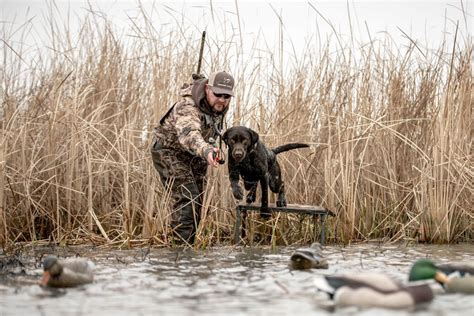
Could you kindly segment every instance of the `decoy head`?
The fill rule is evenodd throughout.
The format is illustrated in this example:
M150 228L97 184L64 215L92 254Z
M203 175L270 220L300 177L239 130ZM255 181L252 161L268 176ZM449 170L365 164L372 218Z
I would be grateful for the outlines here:
M315 250L322 251L322 248L320 243L319 242L315 242L311 244L310 248L314 249Z
M62 273L63 269L56 256L48 256L44 259L43 263L43 267L44 271L43 276L41 283L41 285L47 285L48 281L52 276L53 278L58 276Z
M414 281L434 279L442 284L446 283L447 277L443 272L439 271L435 264L431 261L426 259L420 259L413 265L410 271L409 277L409 281Z

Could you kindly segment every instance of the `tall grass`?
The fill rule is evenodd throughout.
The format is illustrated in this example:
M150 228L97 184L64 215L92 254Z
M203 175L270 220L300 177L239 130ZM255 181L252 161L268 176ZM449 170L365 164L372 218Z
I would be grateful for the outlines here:
M241 55L239 34L229 33L226 41L209 40L205 50L205 73L225 68L237 77L237 90L227 125L243 124L256 129L269 147L292 141L303 141L312 144L312 149L289 152L280 156L289 202L322 205L335 212L337 216L328 222L328 241L345 243L357 240L378 239L385 241L413 240L421 242L444 243L472 240L473 224L472 108L473 100L472 41L448 43L435 52L423 51L414 43L405 48L393 47L388 37L385 42L360 47L360 59L350 54L353 47L344 47L334 54L327 45L324 50L308 49L285 73L282 60L271 51L253 50L250 57ZM181 25L172 34L164 34L154 28L143 11L144 26L134 25L132 37L119 37L109 24L90 17L84 20L76 42L67 29L61 29L53 18L50 22L52 48L47 56L38 54L29 62L22 43L13 42L4 28L0 162L0 240L3 247L19 242L49 241L61 244L84 242L103 243L126 246L149 243L160 245L169 245L169 193L160 183L148 152L152 128L175 100L182 83L188 82L196 64L199 34ZM226 244L231 241L236 205L230 191L226 167L210 172L203 206L202 223L198 231L198 246ZM304 217L280 214L269 223L261 223L257 216L249 216L249 234L269 233L275 245L308 242L313 236L313 221Z

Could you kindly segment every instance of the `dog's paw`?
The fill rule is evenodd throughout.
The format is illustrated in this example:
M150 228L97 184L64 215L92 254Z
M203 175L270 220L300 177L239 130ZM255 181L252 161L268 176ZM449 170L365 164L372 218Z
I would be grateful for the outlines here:
M239 186L235 186L237 187L233 187L232 190L233 194L235 199L240 200L244 199L243 198L243 194L244 196L242 188Z
M287 202L286 199L281 199L283 200L278 200L276 203L278 207L285 207L287 206Z

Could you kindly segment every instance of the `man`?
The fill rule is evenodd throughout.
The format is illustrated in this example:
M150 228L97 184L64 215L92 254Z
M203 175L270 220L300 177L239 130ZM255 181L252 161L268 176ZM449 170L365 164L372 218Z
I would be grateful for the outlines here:
M160 121L159 125L154 129L154 137L151 150L154 166L159 173L162 182L171 189L173 205L173 211L171 224L178 242L193 243L197 227L199 223L205 177L208 165L217 167L219 150L209 143L219 135L233 93L234 79L231 75L225 72L214 72L208 78L197 78L192 85L183 88L181 95L182 99L171 108Z

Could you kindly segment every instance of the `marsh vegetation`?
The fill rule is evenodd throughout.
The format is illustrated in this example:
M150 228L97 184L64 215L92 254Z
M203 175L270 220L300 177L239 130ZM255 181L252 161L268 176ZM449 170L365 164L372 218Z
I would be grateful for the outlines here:
M250 54L241 53L238 33L231 29L224 42L209 38L205 48L204 73L226 68L236 79L236 95L231 104L233 108L227 118L227 127L241 124L255 129L269 147L292 141L310 143L312 149L284 153L280 157L289 203L323 205L337 214L328 223L328 242L347 243L357 240L380 239L387 242L404 241L443 243L473 240L472 194L474 181L472 164L473 52L472 36L464 36L459 26L452 42L444 42L436 51L424 49L407 38L407 46L395 47L389 38L356 47L351 43L338 42L336 51L331 48L333 39L319 45L308 45L307 50L287 64L283 58L284 52L255 50ZM179 24L170 34L154 27L144 11L141 24L131 24L127 37L117 34L107 21L92 14L83 20L79 33L73 33L53 18L49 19L49 52L34 52L20 41L11 41L13 33L29 32L27 28L2 31L2 97L0 153L0 240L3 247L19 242L49 241L60 244L89 243L125 246L146 244L169 245L169 196L153 168L149 152L152 128L175 101L181 84L190 81L197 61L200 33L191 27ZM226 167L210 172L205 195L201 226L198 231L197 248L231 243L236 204L230 190ZM263 224L258 217L249 216L249 229L268 233L273 243L286 245L311 241L313 221L293 215L280 214Z

